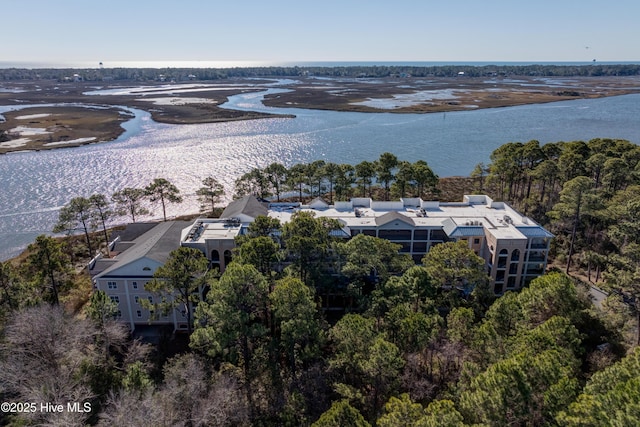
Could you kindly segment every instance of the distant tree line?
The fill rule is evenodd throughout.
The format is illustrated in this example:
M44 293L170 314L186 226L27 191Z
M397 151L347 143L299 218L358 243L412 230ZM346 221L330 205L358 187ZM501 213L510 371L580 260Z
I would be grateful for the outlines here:
M417 77L455 77L461 72L470 77L497 76L578 77L621 76L631 76L640 74L640 64L606 64L595 63L587 65L553 65L545 64L523 65L486 65L482 66L464 65L420 66L388 66L384 65L327 67L321 66L291 66L216 68L111 68L57 69L26 69L16 68L0 69L0 80L8 81L15 80L63 80L78 73L84 81L121 80L146 81L161 80L178 82L192 80L216 80L243 77L263 77L278 78L304 76L368 78L376 78L408 76Z

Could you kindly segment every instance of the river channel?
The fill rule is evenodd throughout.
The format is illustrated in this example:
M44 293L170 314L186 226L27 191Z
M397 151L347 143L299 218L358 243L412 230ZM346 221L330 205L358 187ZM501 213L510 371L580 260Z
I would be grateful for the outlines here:
M425 160L439 176L468 175L478 162L488 162L492 150L507 142L538 139L541 143L601 138L618 138L640 143L640 94L503 108L432 114L358 113L268 108L261 104L264 92L232 96L224 107L291 114L297 117L194 125L167 125L152 121L148 113L135 109L136 117L125 124L127 131L115 141L72 148L38 152L20 152L0 156L0 261L15 256L39 234L50 232L57 218L57 211L73 197L102 193L108 195L125 187L143 187L157 177L163 177L174 183L184 196L184 204L168 206L168 215L197 212L198 206L194 193L205 176L214 176L224 184L229 198L233 192L233 183L236 178L253 167L264 166L276 161L288 165L322 159L333 162L356 164L363 160L374 160L387 150L403 160ZM158 218L162 211L156 207L154 218Z

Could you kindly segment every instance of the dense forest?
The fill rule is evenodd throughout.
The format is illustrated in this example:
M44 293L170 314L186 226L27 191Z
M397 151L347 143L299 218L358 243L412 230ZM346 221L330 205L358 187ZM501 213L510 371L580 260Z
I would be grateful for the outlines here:
M400 76L427 77L456 77L460 71L469 77L496 76L578 77L617 76L634 76L640 74L640 64L603 64L595 63L587 65L551 65L547 64L527 65L486 65L482 66L460 65L432 66L344 66L336 67L314 66L291 66L212 68L99 68L97 63L95 68L80 69L40 68L35 69L15 68L0 69L0 81L31 80L63 80L78 73L84 81L121 80L154 81L161 77L167 81L214 80L244 77L273 77L278 78L296 76L303 76L377 78Z
M196 249L176 249L148 288L155 292L190 290L205 286L209 292L194 310L193 330L153 346L133 339L114 317L114 305L103 292L91 292L90 280L80 268L103 239L105 217L118 214L133 221L145 211L144 199L162 206L182 201L177 188L159 178L144 189L123 189L111 197L75 198L61 210L57 231L81 228L82 235L64 240L41 236L20 259L0 263L1 342L0 347L0 393L4 402L88 403L92 411L54 414L21 406L0 415L4 425L356 426L542 426L636 426L640 418L639 283L640 268L640 147L625 140L598 139L540 144L536 141L507 143L492 152L490 165L478 164L460 190L488 194L496 200L505 200L555 233L550 271L519 292L507 292L496 299L489 290L483 260L465 245L455 241L436 245L417 266L391 242L362 234L346 242L331 236L336 223L304 213L295 214L288 224L261 216L238 241L233 261L223 274L204 273L205 257ZM331 200L365 196L385 200L406 196L445 199L442 183L424 161L406 162L384 152L377 161L341 166L321 161L288 167L276 164L250 170L236 181L236 197L251 193L263 198L305 200L319 196ZM209 176L198 191L204 213L216 214L223 189ZM591 284L606 290L610 296L597 307L588 295ZM334 313L321 304L333 295L341 298L343 309ZM462 278L473 291L460 293L451 283Z

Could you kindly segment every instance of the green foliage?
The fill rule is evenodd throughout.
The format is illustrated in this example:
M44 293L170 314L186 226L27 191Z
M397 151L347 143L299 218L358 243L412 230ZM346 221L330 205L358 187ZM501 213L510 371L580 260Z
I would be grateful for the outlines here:
M312 427L370 427L370 425L364 418L357 409L353 408L345 399L332 404L331 408L321 415L321 416L317 421L312 424Z
M182 203L182 198L179 194L180 192L177 187L166 179L162 178L155 178L152 183L145 187L144 191L146 196L153 202L160 201L162 208L164 221L167 221L166 212L166 203Z
M69 272L69 260L63 252L61 243L49 236L41 235L36 238L36 241L28 246L29 255L24 267L36 285L43 289L43 299L51 302L56 306L59 302L60 287L66 283L66 277Z
M173 309L180 309L186 317L188 333L192 331L192 305L201 299L200 287L204 285L204 276L207 270L208 261L201 251L197 249L182 246L170 252L167 262L155 271L153 279L145 284L145 290L159 297L153 305L146 300L141 300L141 304L154 312L157 317L161 314L166 315Z
M402 276L393 276L384 282L378 283L371 295L370 307L368 311L370 314L378 318L382 318L391 310L400 305L411 304L414 310L419 310L423 304L423 299L421 297L422 284L426 288L430 287L429 279L423 268L414 266L410 269ZM417 279L417 275L409 276L416 271L423 273L421 280Z
M200 208L201 212L208 213L212 216L215 214L215 205L220 202L221 198L224 194L224 188L214 177L205 177L202 182L203 186L196 190L196 194L200 203Z
M559 424L567 426L636 426L640 415L640 347L636 347L632 353L617 363L595 374L587 383L582 392L574 402L570 404L567 410L560 413L557 418Z
M395 391L398 384L398 376L404 364L400 351L396 345L388 341L375 330L375 320L355 314L347 314L338 321L330 331L330 337L334 346L333 356L330 361L330 367L337 379L336 390L344 397L363 401L365 411L372 419L376 418L383 402Z
M266 329L264 325L268 288L266 280L253 266L236 263L231 263L219 280L214 281L205 301L198 304L195 315L195 329L191 337L191 347L213 357L221 355L227 360L237 363L240 358L245 366L251 363L252 350L254 346L266 333Z
M377 180L384 184L385 196L384 200L389 200L389 192L391 181L395 178L394 171L397 167L399 163L398 158L391 153L387 152L381 154L378 160L374 164L375 170L377 174Z
M269 296L273 312L280 331L280 342L290 362L289 367L295 373L300 362L307 362L320 356L320 348L324 337L320 318L314 298L313 290L298 279L289 276L277 282L273 291Z
M218 357L242 367L245 396L248 403L250 417L255 411L253 383L260 373L255 358L262 350L262 346L267 337L267 316L268 286L264 277L251 265L245 265L234 262L229 265L220 279L213 282L206 300L198 305L195 315L195 329L190 339L190 347L213 358Z
M149 390L153 388L153 382L150 377L145 366L142 362L135 362L127 367L126 371L122 380L123 389L129 392L132 392L140 396Z
M116 214L120 216L130 216L133 223L135 223L137 216L150 214L149 210L141 204L145 196L145 190L136 188L125 188L112 194L112 202L115 204Z
M434 284L440 288L446 290L457 289L469 292L477 286L484 286L488 281L488 277L485 271L484 264L484 260L474 253L474 251L468 247L468 243L464 241L448 242L434 246L423 258L423 263Z
M448 314L446 319L447 329L447 336L451 341L460 343L469 346L472 341L475 325L474 313L472 309L463 307L456 307Z
M449 400L439 400L431 402L426 409L421 404L414 403L407 393L400 395L400 398L392 397L385 406L385 414L378 419L377 426L382 427L403 427L407 426L416 427L463 427L466 425L461 414L457 411L453 402Z
M259 198L264 199L270 196L271 194L269 190L269 181L266 173L262 169L256 168L252 168L250 171L235 180L235 191L234 198L238 199L248 195L253 195Z
M0 310L0 324L2 324L4 317L14 310L30 306L40 301L40 294L33 288L13 265L10 260L5 262L0 262L0 306L3 310Z
M358 367L367 356L370 348L376 335L374 319L364 317L358 314L346 314L332 327L329 333L331 339L334 343L334 347L333 356L330 362L332 368L344 373L355 381L355 377Z
M375 282L385 283L391 275L401 274L415 264L407 254L398 253L401 246L387 240L361 234L357 234L354 238L337 245L337 250L344 258L344 264L341 270L342 274L348 277L357 288L361 288L368 283Z
M91 295L89 304L86 309L88 317L98 325L104 325L109 319L113 319L117 313L117 304L109 298L105 292L101 290L96 290Z
M412 306L406 304L396 306L387 313L385 317L384 328L391 342L398 346L404 354L419 352L424 349L438 337L442 324L442 318L436 313L430 314L426 314L420 311L414 311Z
M408 394L404 393L397 397L391 397L385 405L385 412L377 421L376 425L379 427L391 427L410 426L414 425L425 415L425 411L422 405L413 402Z
M312 213L300 211L293 214L290 221L283 226L282 235L284 245L288 257L291 261L292 265L298 276L304 283L309 285L318 279L322 265L322 261L326 260L332 239L330 232L341 228L336 220L322 217L316 219Z
M85 236L85 240L87 245L89 258L92 258L94 255L89 234L92 230L92 204L89 199L81 197L74 198L60 210L58 220L53 229L53 233L59 233L64 231L72 233L78 228L82 230Z
M497 426L514 424L519 425L540 425L551 422L557 411L569 403L577 392L578 384L575 374L576 360L567 357L567 352L548 350L543 352L527 354L522 353L497 362L472 380L469 390L462 393L460 397L461 409L465 415L465 419Z
M278 261L281 253L280 245L270 237L262 236L243 239L243 243L237 250L237 256L234 261L240 263L253 265L258 271L266 277L270 277L273 270L274 263Z
M426 411L427 415L419 420L415 425L415 427L463 427L466 425L463 421L463 417L456 409L453 402L449 400L440 400L438 401L434 401L429 404Z

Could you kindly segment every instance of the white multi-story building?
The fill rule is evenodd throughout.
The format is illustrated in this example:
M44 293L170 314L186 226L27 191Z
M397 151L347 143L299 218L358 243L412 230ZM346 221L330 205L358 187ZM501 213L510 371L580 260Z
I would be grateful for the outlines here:
M118 316L123 322L127 323L132 331L141 326L157 326L171 324L175 330L187 329L186 318L182 312L175 310L167 315L154 320L148 310L142 306L141 300L145 299L154 304L154 295L145 290L145 284L152 279L156 269L164 264L168 258L171 251L179 247L182 232L191 222L179 221L169 221L171 222L131 224L126 231L114 240L110 258L101 258L93 261L89 266L95 289L104 291L118 307Z
M218 219L200 218L191 223L174 221L157 224L149 229L141 229L135 239L122 237L114 248L116 257L96 261L90 268L96 289L104 290L118 305L120 316L132 329L144 325L173 325L175 330L186 330L186 317L177 311L164 318L150 320L149 312L143 309L139 302L141 298L153 299L153 295L144 290L144 284L151 280L156 269L166 261L170 252L182 245L199 249L208 257L211 266L223 272L231 260L236 237L245 233L248 226L259 216L277 218L282 224L290 221L293 214L302 211L312 212L316 215L336 219L343 228L336 234L347 239L360 233L389 240L400 245L400 252L410 255L418 265L426 253L435 245L449 241L464 241L485 261L495 294L499 295L508 290L517 290L545 272L552 234L531 219L520 214L504 202L496 202L484 195L465 195L462 202L448 203L410 198L389 202L374 201L368 198L355 198L348 202L340 202L330 205L321 199L316 199L306 205L298 203L264 203L250 196L231 202Z
M355 198L347 202L340 202L330 205L321 199L316 199L306 205L298 203L261 203L251 196L232 202L223 213L221 219L198 219L187 234L183 234L182 245L199 248L222 272L230 259L236 236L244 233L244 229L258 216L267 215L286 224L295 212L304 211L335 219L342 225L342 235L347 238L361 233L389 240L401 245L400 251L410 255L418 265L432 246L449 241L466 241L471 249L486 261L487 272L491 278L495 293L499 295L505 291L519 289L545 272L549 248L553 235L531 219L519 213L504 202L496 202L484 195L465 195L462 202L448 203L409 198L388 202L374 201L368 198Z

